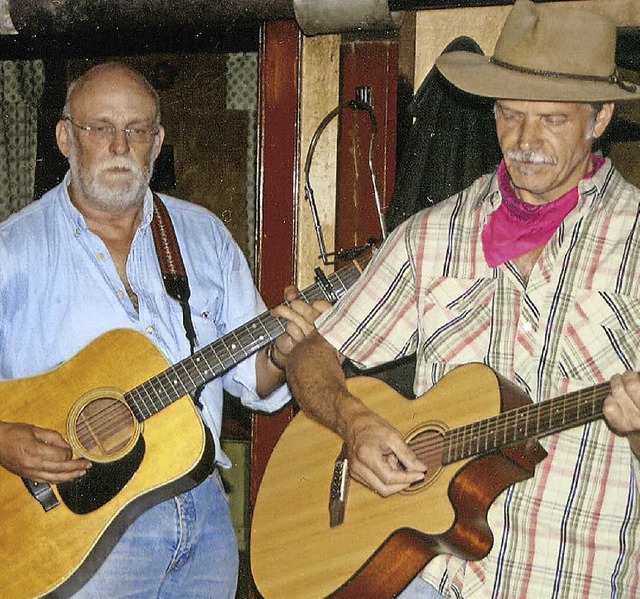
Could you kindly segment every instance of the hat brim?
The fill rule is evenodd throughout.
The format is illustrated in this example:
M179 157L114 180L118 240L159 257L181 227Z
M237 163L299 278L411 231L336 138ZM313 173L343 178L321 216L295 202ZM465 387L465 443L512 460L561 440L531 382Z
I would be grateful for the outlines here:
M628 91L612 83L523 73L491 63L489 57L462 51L443 54L436 60L436 67L453 85L464 91L475 95L499 99L571 102L609 102L640 99L640 86L635 86L635 91Z

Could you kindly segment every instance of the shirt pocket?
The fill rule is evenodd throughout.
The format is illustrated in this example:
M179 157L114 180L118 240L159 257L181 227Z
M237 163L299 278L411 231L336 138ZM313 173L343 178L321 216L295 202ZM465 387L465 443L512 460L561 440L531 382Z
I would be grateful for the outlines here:
M596 290L584 290L577 295L573 306L569 313L559 352L559 365L565 377L590 383L597 383L607 380L614 374L631 369L637 369L640 355L640 298Z
M482 362L486 357L490 344L492 307L496 284L494 279L461 279L443 278L434 282L424 292L425 299L421 315L420 334L420 349L424 362L436 365L446 365L447 370L454 366L471 362Z

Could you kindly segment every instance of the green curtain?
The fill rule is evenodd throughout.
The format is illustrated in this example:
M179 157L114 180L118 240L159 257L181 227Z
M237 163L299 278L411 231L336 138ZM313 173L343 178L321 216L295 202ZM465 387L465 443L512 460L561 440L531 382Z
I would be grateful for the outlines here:
M21 60L17 61L0 61L0 221L27 204L33 200L37 144L38 107L44 86L44 66L41 60Z

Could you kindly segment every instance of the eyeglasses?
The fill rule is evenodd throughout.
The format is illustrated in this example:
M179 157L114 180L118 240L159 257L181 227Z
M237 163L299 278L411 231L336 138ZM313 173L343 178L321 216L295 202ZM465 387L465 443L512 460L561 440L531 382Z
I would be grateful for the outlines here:
M97 142L111 142L118 132L124 132L128 142L135 144L147 144L153 141L159 131L158 127L152 128L140 126L123 128L118 128L113 125L109 124L91 126L85 125L81 125L73 121L68 115L62 118L72 124L72 125L85 132L90 139Z

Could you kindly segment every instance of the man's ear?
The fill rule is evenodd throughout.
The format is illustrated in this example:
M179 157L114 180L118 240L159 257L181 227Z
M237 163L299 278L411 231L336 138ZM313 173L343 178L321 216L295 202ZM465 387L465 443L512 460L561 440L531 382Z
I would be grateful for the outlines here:
M67 122L62 119L57 122L56 128L56 139L58 147L61 152L64 156L68 158L69 154L69 135L67 127Z
M160 153L164 138L165 134L165 130L163 126L159 124L158 128L158 132L154 140L154 145L152 151L153 152L152 157L153 161L155 161Z
M600 110L596 116L596 118L593 136L594 138L598 138L602 136L609 124L613 116L615 108L615 103L605 103Z

